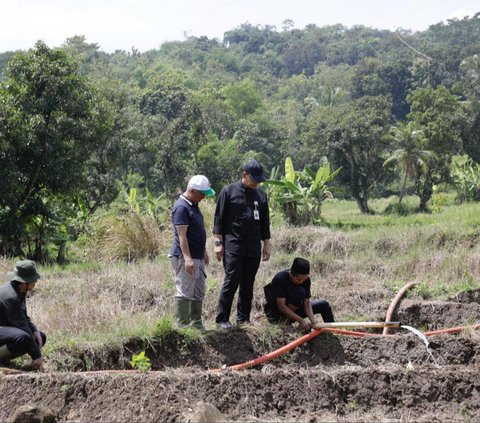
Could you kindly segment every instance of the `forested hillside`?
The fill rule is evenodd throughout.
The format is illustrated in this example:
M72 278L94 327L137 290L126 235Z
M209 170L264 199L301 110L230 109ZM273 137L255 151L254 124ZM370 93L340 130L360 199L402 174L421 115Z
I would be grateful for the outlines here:
M433 25L425 32L379 30L362 26L348 28L341 25L293 29L293 23L285 20L283 28L246 24L225 33L223 40L189 36L185 41L163 43L160 48L142 53L135 50L106 53L80 35L67 39L61 48L51 48L40 41L27 52L0 52L0 254L45 259L47 242L57 243L59 260L66 241L80 236L90 216L125 195L153 211L184 187L186 175L206 173L216 191L238 177L238 168L246 158L254 157L261 161L273 179L282 179L286 157L290 157L296 169L316 170L328 161L332 171L341 169L330 186L336 196L355 199L361 212L370 213L369 198L393 195L417 194L419 211L428 211L428 203L436 189L457 189L460 200L480 199L480 12L471 18Z

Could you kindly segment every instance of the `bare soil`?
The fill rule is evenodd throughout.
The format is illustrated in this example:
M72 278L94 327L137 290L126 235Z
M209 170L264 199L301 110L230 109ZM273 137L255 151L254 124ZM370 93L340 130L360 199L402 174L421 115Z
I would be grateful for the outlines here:
M444 334L429 337L431 356L420 338L402 329L393 329L389 337L356 337L324 333L289 353L253 369L238 371L217 369L250 360L281 347L303 335L292 328L284 328L278 336L261 336L266 324L249 326L229 332L211 331L193 342L178 332L174 332L160 343L155 340L132 340L118 350L99 353L86 351L70 357L69 364L50 362L51 369L68 367L69 372L29 373L0 376L0 421L7 421L18 407L27 404L40 405L52 410L60 422L167 422L186 421L200 402L212 404L224 415L226 421L296 421L313 422L336 421L399 421L403 422L460 421L480 421L480 330L469 330L456 334ZM460 293L449 301L422 302L405 300L394 317L404 324L426 331L480 323L480 292ZM130 355L143 350L152 360L152 372L130 372ZM369 303L371 315L383 321L384 303L372 296Z

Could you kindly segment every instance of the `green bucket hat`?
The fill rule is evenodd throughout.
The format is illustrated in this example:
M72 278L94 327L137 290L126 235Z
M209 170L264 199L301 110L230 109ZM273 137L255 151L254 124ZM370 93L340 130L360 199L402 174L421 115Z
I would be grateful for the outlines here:
M40 275L37 271L35 266L35 262L30 260L24 260L16 262L14 272L7 272L7 281L10 282L14 281L22 283L30 283L35 282L40 279Z

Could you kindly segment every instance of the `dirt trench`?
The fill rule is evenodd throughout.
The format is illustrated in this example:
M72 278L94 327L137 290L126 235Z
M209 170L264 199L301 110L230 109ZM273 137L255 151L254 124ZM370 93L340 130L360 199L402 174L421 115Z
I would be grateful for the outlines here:
M70 372L0 376L0 421L6 421L16 408L29 403L44 406L53 411L61 422L164 422L185 421L198 402L213 404L229 421L302 421L309 422L342 421L480 421L480 330L467 330L457 334L442 334L428 338L431 355L418 337L402 329L394 329L390 337L354 337L324 333L280 358L253 369L242 371L215 371L220 368L256 358L302 336L288 328L275 338L263 339L255 329L246 327L230 332L212 332L196 342L188 344L178 332L157 345L153 339L146 344L134 339L120 350L96 356L89 351L72 359ZM404 301L395 316L400 322L425 330L434 330L480 322L480 302L475 292L442 302L426 302ZM129 369L128 357L144 349L151 359L153 371L145 373L129 373L83 372L84 370Z

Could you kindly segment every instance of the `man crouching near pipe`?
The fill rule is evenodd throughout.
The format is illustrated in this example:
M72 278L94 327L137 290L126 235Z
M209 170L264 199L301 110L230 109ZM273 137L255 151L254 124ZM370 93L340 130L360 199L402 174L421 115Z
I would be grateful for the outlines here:
M7 274L7 284L0 286L0 364L9 365L9 360L25 354L29 354L32 360L32 368L38 370L43 370L43 363L41 349L45 344L46 340L46 335L37 329L27 314L26 301L27 294L33 290L40 277L36 269L35 262L28 260L23 260L16 263L14 271Z
M272 323L284 323L289 324L294 322L298 322L300 328L305 331L308 331L317 325L316 314L321 314L324 322L334 322L334 317L329 303L324 299L310 301L311 293L310 264L308 260L298 257L293 260L291 268L277 273L271 282L264 287L265 296L264 311L268 320Z

